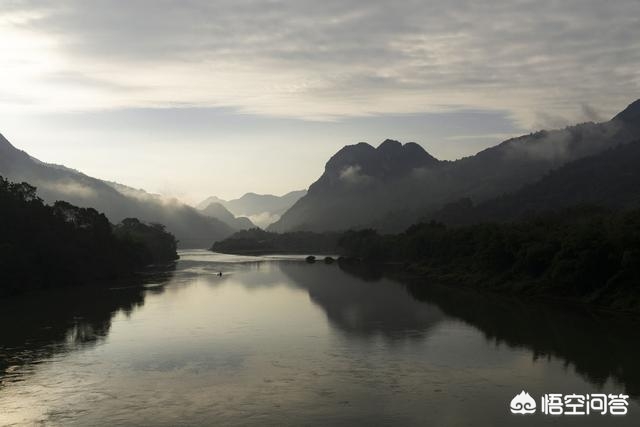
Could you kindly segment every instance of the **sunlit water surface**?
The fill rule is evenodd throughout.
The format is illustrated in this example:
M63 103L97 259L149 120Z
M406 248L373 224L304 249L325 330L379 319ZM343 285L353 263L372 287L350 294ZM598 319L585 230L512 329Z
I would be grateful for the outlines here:
M302 257L238 257L199 251L183 252L174 271L146 277L144 287L120 283L103 290L64 290L0 301L0 425L27 424L99 426L104 425L367 425L640 425L640 375L637 325L628 318L604 318L579 309L541 305L435 286L429 284L405 285L389 279L362 278L335 265L306 264ZM509 401L523 389L538 399L543 393L631 393L628 416L579 416L511 415Z

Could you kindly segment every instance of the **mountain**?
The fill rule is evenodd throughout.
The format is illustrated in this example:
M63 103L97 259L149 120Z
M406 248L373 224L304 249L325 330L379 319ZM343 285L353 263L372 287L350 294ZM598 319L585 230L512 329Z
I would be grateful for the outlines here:
M403 144L388 140L376 148L364 143L344 147L327 162L324 173L309 189L308 193L295 204L276 222L268 228L272 231L293 231L297 230L324 231L354 228L372 227L384 232L398 232L420 219L432 215L446 205L467 198L476 204L517 190L540 179L550 171L570 162L600 153L608 149L640 138L640 100L633 103L609 121L601 123L588 122L558 130L541 131L508 140L469 157L454 161L439 161L428 154L419 145L412 143Z
M247 193L240 198L227 201L214 196L208 198L197 205L198 209L202 210L208 207L212 203L219 203L237 217L248 217L252 222L260 227L265 228L270 224L278 220L282 214L290 208L297 201L306 194L306 190L299 190L290 192L282 196L278 196L267 194L262 195L253 193Z
M47 203L52 203L58 200L64 200L81 207L92 207L105 214L113 224L129 217L134 217L146 222L152 222L164 224L169 232L175 235L179 242L179 247L202 248L209 247L213 241L219 240L231 235L235 231L222 221L203 215L195 209L172 199L168 199L116 183L99 180L63 166L45 163L16 148L0 133L0 175L14 182L25 181L37 187L39 196Z
M640 98L632 103L624 110L616 115L613 119L615 121L622 122L633 125L637 126L640 122Z
M391 210L400 208L408 209L408 201L413 197L407 192L420 177L430 175L443 167L446 163L437 160L416 143L403 144L393 140L386 140L376 148L363 142L345 147L339 151L327 162L323 176L310 186L308 193L289 209L280 220L270 226L269 231L291 231L304 230L317 231L340 230L352 227L363 227Z
M210 204L215 203L220 203L224 207L226 208L227 201L219 198L215 196L211 196L199 203L195 206L198 210L202 210L208 207Z
M640 139L629 143L618 145L603 152L568 163L557 169L550 172L536 182L526 185L518 191L485 201L475 206L467 198L446 206L431 217L440 221L453 224L467 224L490 221L516 220L550 211L559 211L576 205L590 205L618 209L640 209Z
M206 208L200 210L202 214L218 219L226 224L234 230L245 230L257 227L246 217L236 217L219 202L214 202L209 204Z

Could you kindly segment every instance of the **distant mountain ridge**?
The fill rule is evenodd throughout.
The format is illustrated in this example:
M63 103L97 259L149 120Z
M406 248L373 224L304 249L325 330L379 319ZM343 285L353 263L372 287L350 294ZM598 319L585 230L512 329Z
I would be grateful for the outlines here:
M38 196L48 203L52 203L58 200L64 200L81 207L92 207L106 214L112 223L116 223L127 217L135 217L147 222L156 222L166 225L168 231L174 234L179 241L179 247L203 248L209 247L213 241L221 240L235 231L222 221L203 215L195 209L172 199L168 200L158 196L117 183L103 181L64 166L48 164L32 157L25 152L16 148L0 133L0 175L10 180L18 182L24 181L38 187Z
M306 190L301 190L297 191L292 191L282 196L278 196L267 194L246 193L240 198L227 201L214 196L210 197L199 203L196 207L202 211L206 209L211 203L219 203L236 217L246 217L257 225L264 228L276 220L299 199L306 194Z
M491 199L474 206L468 198L446 206L431 217L443 222L457 225L493 221L504 221L519 220L551 211L557 211L576 206L598 206L615 209L640 209L640 139L624 144L618 145L603 152L567 163L559 168L551 171L538 181L524 186L518 191Z
M219 202L212 202L206 207L200 210L203 214L220 220L235 230L246 230L256 227L247 217L237 217L235 216Z
M295 204L276 222L269 227L269 231L331 231L353 228L373 227L385 232L398 232L422 218L430 216L447 204L466 198L477 204L504 194L513 192L542 178L545 174L570 162L600 153L613 147L640 139L640 100L633 103L609 121L601 123L584 123L559 130L541 131L508 140L471 156L455 161L438 161L416 144L410 142L404 145L389 139L376 148L364 143L344 147L329 160L321 177L310 186L308 193Z

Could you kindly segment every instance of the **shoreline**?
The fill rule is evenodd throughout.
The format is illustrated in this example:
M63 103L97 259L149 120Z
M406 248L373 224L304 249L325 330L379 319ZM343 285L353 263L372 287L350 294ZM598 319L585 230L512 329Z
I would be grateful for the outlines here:
M371 265L364 262L351 259L343 259L342 261L338 260L337 264L348 273L364 277L386 277L417 288L430 286L429 282L438 286L444 286L448 288L478 292L499 297L510 297L533 302L552 302L558 304L574 306L602 313L640 316L640 304L629 308L619 307L608 304L585 300L585 297L566 295L556 295L546 291L545 287L537 288L531 283L522 282L521 285L504 282L499 285L489 285L480 283L483 278L478 277L474 279L451 273L418 270L416 265L408 265L402 262L385 262L375 265Z

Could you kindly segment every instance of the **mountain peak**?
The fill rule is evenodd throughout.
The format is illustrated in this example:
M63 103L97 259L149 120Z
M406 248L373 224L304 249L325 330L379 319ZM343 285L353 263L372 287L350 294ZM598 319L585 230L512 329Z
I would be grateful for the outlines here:
M403 145L399 141L390 139L387 139L381 143L377 148L377 150L382 151L394 150L398 150L402 149Z
M215 203L220 203L224 205L226 201L216 196L210 196L196 205L195 207L200 210L207 208L210 204Z
M224 222L232 221L235 219L234 215L219 202L210 202L205 208L201 210L204 214L209 216L214 217Z
M614 117L613 120L623 121L623 122L640 124L640 98L632 103Z
M368 185L374 182L385 184L391 181L411 174L417 169L427 168L440 162L430 155L419 145L415 143L408 143L404 144L395 140L387 139L376 148L369 144L362 142L352 145L345 146L330 158L325 167L325 173L313 186L314 190L338 187L352 190L366 183ZM356 187L354 183L360 184Z
M435 157L431 156L422 146L414 142L410 142L403 144L395 140L387 139L377 147L376 151L386 157L402 158L401 162L408 165L416 161L418 162L413 167L418 167L427 166L438 161Z

